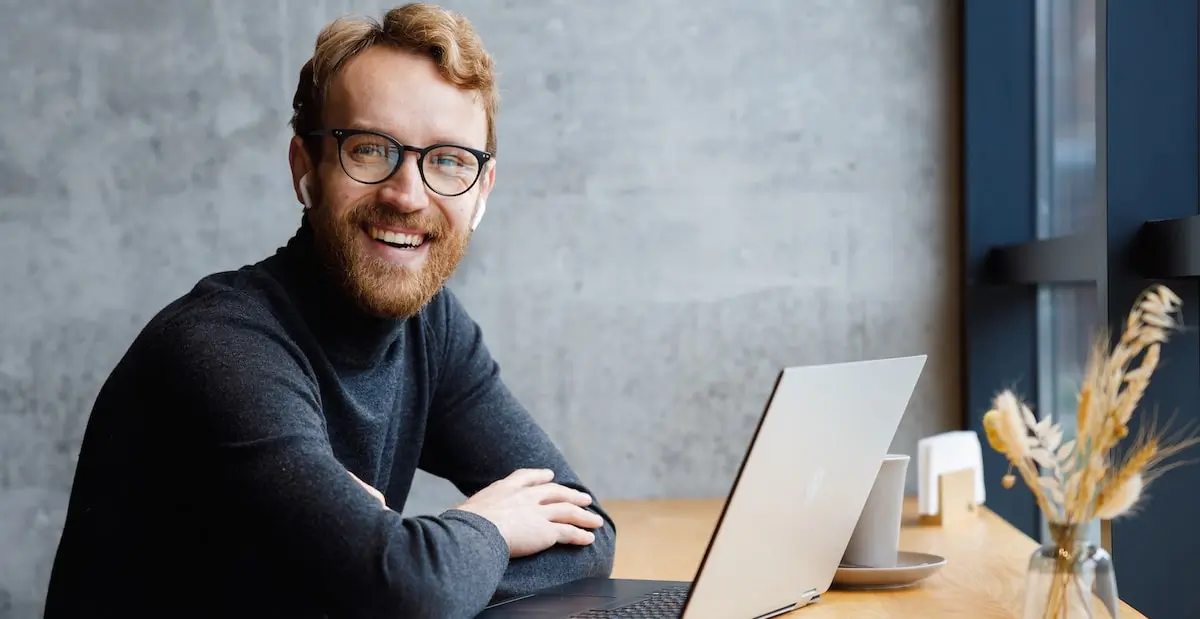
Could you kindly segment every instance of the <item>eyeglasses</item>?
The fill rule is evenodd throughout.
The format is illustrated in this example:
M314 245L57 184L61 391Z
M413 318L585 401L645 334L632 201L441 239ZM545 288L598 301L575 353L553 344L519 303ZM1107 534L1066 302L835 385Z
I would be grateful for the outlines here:
M313 136L331 136L337 140L340 166L349 177L363 184L377 184L386 181L400 168L406 152L416 152L419 172L424 183L429 189L442 196L453 197L467 192L475 185L485 164L493 157L491 153L453 144L436 144L422 148L401 144L391 136L368 130L331 129L311 132Z

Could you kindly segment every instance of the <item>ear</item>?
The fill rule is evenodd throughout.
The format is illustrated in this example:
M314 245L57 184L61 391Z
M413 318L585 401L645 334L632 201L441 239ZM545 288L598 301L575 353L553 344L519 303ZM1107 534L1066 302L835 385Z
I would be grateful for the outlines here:
M480 187L480 192L479 196L481 200L486 200L494 186L495 181L497 160L494 158L487 163L479 181Z
M312 207L311 196L312 186L317 169L311 160L302 140L298 137L293 137L289 145L289 161L293 182L293 188L297 198L306 210Z
M470 228L472 232L477 228L485 213L486 209L486 202L487 198L490 193L495 181L495 161L494 159L488 163L486 168L480 179L480 193L474 214L470 223Z

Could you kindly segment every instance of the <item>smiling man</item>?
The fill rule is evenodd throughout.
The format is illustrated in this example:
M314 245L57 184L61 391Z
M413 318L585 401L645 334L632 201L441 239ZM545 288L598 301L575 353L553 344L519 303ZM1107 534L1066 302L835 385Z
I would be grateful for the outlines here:
M515 595L583 577L610 574L616 531L547 435L508 391L475 323L444 284L466 251L496 177L496 91L491 60L471 25L461 16L431 5L411 4L389 11L381 21L339 19L322 30L296 90L289 160L297 199L305 206L301 227L284 248L257 264L207 277L152 319L111 374L96 400L81 449L65 527L51 577L45 617L389 617L450 619L473 616L495 597ZM468 499L439 515L406 518L400 515L418 467L452 482Z

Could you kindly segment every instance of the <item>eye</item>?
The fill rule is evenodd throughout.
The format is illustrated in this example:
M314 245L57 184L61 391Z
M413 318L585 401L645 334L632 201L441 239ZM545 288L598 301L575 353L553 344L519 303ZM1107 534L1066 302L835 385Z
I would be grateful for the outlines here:
M444 167L455 167L463 165L462 161L458 157L446 154L436 154L433 159L433 164Z
M429 152L426 158L428 164L443 173L468 174L477 167L476 159L472 153L460 147L444 146Z
M367 134L357 134L347 138L343 145L343 152L354 160L360 162L376 162L389 159L395 151L394 145L379 136Z
M387 153L387 146L376 144L362 144L354 147L352 152L357 155L380 157L386 157Z

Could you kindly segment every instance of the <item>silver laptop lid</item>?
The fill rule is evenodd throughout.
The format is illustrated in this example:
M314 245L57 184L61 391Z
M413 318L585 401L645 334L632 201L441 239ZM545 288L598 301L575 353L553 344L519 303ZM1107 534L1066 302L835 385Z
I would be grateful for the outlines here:
M683 619L746 619L764 617L797 604L802 605L828 589L926 361L926 355L783 369L750 445L685 607Z

